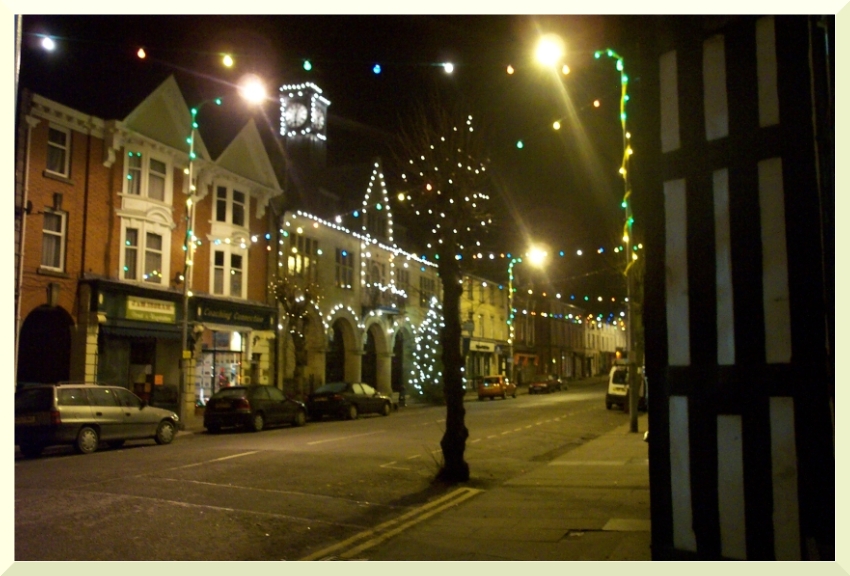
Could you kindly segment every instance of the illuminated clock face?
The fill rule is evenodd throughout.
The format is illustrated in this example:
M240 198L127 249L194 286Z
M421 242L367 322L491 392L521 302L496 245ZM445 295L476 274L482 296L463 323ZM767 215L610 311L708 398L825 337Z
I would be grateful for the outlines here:
M289 127L300 127L305 123L308 117L308 109L304 104L297 102L292 102L287 105L284 114L285 121Z
M326 119L324 111L319 108L315 108L313 123L316 129L321 130L325 127Z

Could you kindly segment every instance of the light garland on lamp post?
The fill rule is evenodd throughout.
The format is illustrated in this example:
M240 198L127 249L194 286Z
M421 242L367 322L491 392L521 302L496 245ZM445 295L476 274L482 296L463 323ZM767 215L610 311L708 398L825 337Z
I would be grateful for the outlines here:
M631 200L631 186L629 178L629 162L632 151L630 144L631 135L627 129L627 123L626 104L630 98L627 92L629 78L625 72L623 58L611 48L594 52L595 59L600 59L603 55L615 60L616 68L620 75L621 90L620 95L620 122L622 131L623 151L622 162L619 171L623 179L624 195L621 205L625 212L623 235L623 240L625 244L626 264L624 271L627 293L627 320L628 326L627 337L629 376L629 396L630 428L632 432L637 432L637 412L638 380L635 353L635 329L633 319L632 292L630 270L637 257L631 247L633 219Z

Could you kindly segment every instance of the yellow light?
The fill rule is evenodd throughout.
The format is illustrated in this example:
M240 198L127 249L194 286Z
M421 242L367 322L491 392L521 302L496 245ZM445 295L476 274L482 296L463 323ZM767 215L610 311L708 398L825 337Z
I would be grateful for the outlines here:
M600 102L597 98L597 100L594 100L593 105L598 108L600 106Z
M399 193L397 197L399 201L403 202L405 199L405 194L403 193Z
M562 40L556 34L547 34L542 37L537 45L536 55L537 61L546 66L554 66L563 55L564 48Z
M234 62L232 57L228 54L224 54L222 60L223 65L229 68L233 66Z
M146 53L143 47L138 49L137 54L138 58L143 59L146 57Z
M511 65L508 65L507 68L507 72L509 75L513 74L515 70L514 69Z
M559 130L561 127L561 125L559 121L555 121L553 124L553 129L555 130Z
M567 75L570 73L570 69L568 65L564 64L562 67L562 71L561 69L563 75Z
M241 97L251 104L258 104L262 102L266 99L266 89L262 80L257 76L253 74L249 74L241 78L239 85L239 90Z

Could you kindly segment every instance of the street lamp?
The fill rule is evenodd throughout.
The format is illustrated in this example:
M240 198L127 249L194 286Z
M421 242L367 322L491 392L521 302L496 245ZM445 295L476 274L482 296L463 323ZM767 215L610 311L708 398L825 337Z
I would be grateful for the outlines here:
M514 292L513 283L514 278L513 269L515 265L523 262L523 257L512 257L508 254L510 258L508 266L508 276L509 282L508 291L508 306L509 308L507 322L509 330L508 341L510 369L508 374L509 378L514 379L513 345L515 337L515 327L514 322L515 312L513 304L513 296ZM542 266L547 257L547 251L537 247L532 247L526 254L529 263L538 268Z
M631 432L637 432L637 410L639 390L635 348L635 330L633 318L631 279L630 270L637 256L631 248L632 228L634 220L631 205L631 186L629 178L629 161L633 151L630 145L631 136L627 128L626 104L629 100L627 89L629 80L624 68L623 58L613 50L609 48L594 52L595 60L605 56L614 60L616 68L620 75L620 121L622 132L623 154L619 173L623 179L624 193L621 205L625 212L623 235L626 257L624 272L627 293L626 306L628 328L627 337L629 376L629 396L630 428ZM560 53L551 48L553 42L551 35L541 38L537 51L538 61L552 68L558 60L550 57L555 54L560 58ZM598 100L593 104L598 107Z
M197 157L195 142L198 132L198 114L205 105L211 103L220 106L224 100L220 97L205 100L191 109L191 131L187 141L189 145L188 166L185 171L188 177L188 194L185 217L186 229L183 248L184 252L183 283L182 297L183 303L180 372L178 412L180 427L186 427L187 408L192 406L194 395L189 393L190 378L189 373L189 365L193 355L188 346L189 320L189 305L192 294L191 290L194 253L198 240L194 233L195 215L195 208L197 201L195 178L195 161ZM260 80L254 76L248 77L240 84L239 91L241 96L251 103L257 104L265 100L265 91Z

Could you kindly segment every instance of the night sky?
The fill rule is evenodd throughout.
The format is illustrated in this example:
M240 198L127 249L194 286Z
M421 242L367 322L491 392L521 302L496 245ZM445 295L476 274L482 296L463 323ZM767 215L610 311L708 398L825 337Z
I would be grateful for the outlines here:
M259 127L277 133L279 118L276 96L280 85L308 81L318 84L331 102L328 125L328 165L335 166L368 161L379 154L392 181L391 144L413 109L433 85L463 105L489 135L487 144L498 193L493 199L499 217L492 249L522 254L529 241L543 242L556 257L547 275L565 294L623 297L625 285L611 265L612 251L622 233L622 181L617 173L622 153L622 138L618 115L619 78L612 61L594 60L593 51L613 46L629 61L623 49L636 17L588 16L25 16L23 22L20 86L81 111L105 119L122 119L165 79L173 73L189 105L230 92L243 75L251 72L264 78L271 98L261 113L253 112ZM202 135L214 159L252 114L237 98L202 120ZM555 33L565 40L570 74L563 77L534 61L534 50L541 33ZM58 42L51 54L38 45L46 33ZM235 65L229 69L221 65L221 53L233 54ZM639 94L639 76L633 76L629 90ZM455 65L451 76L440 65L446 61ZM142 61L135 54L143 46L148 56ZM564 126L557 132L551 126L559 118ZM314 66L309 72L302 69L305 58ZM373 72L374 64L382 66L380 75Z

